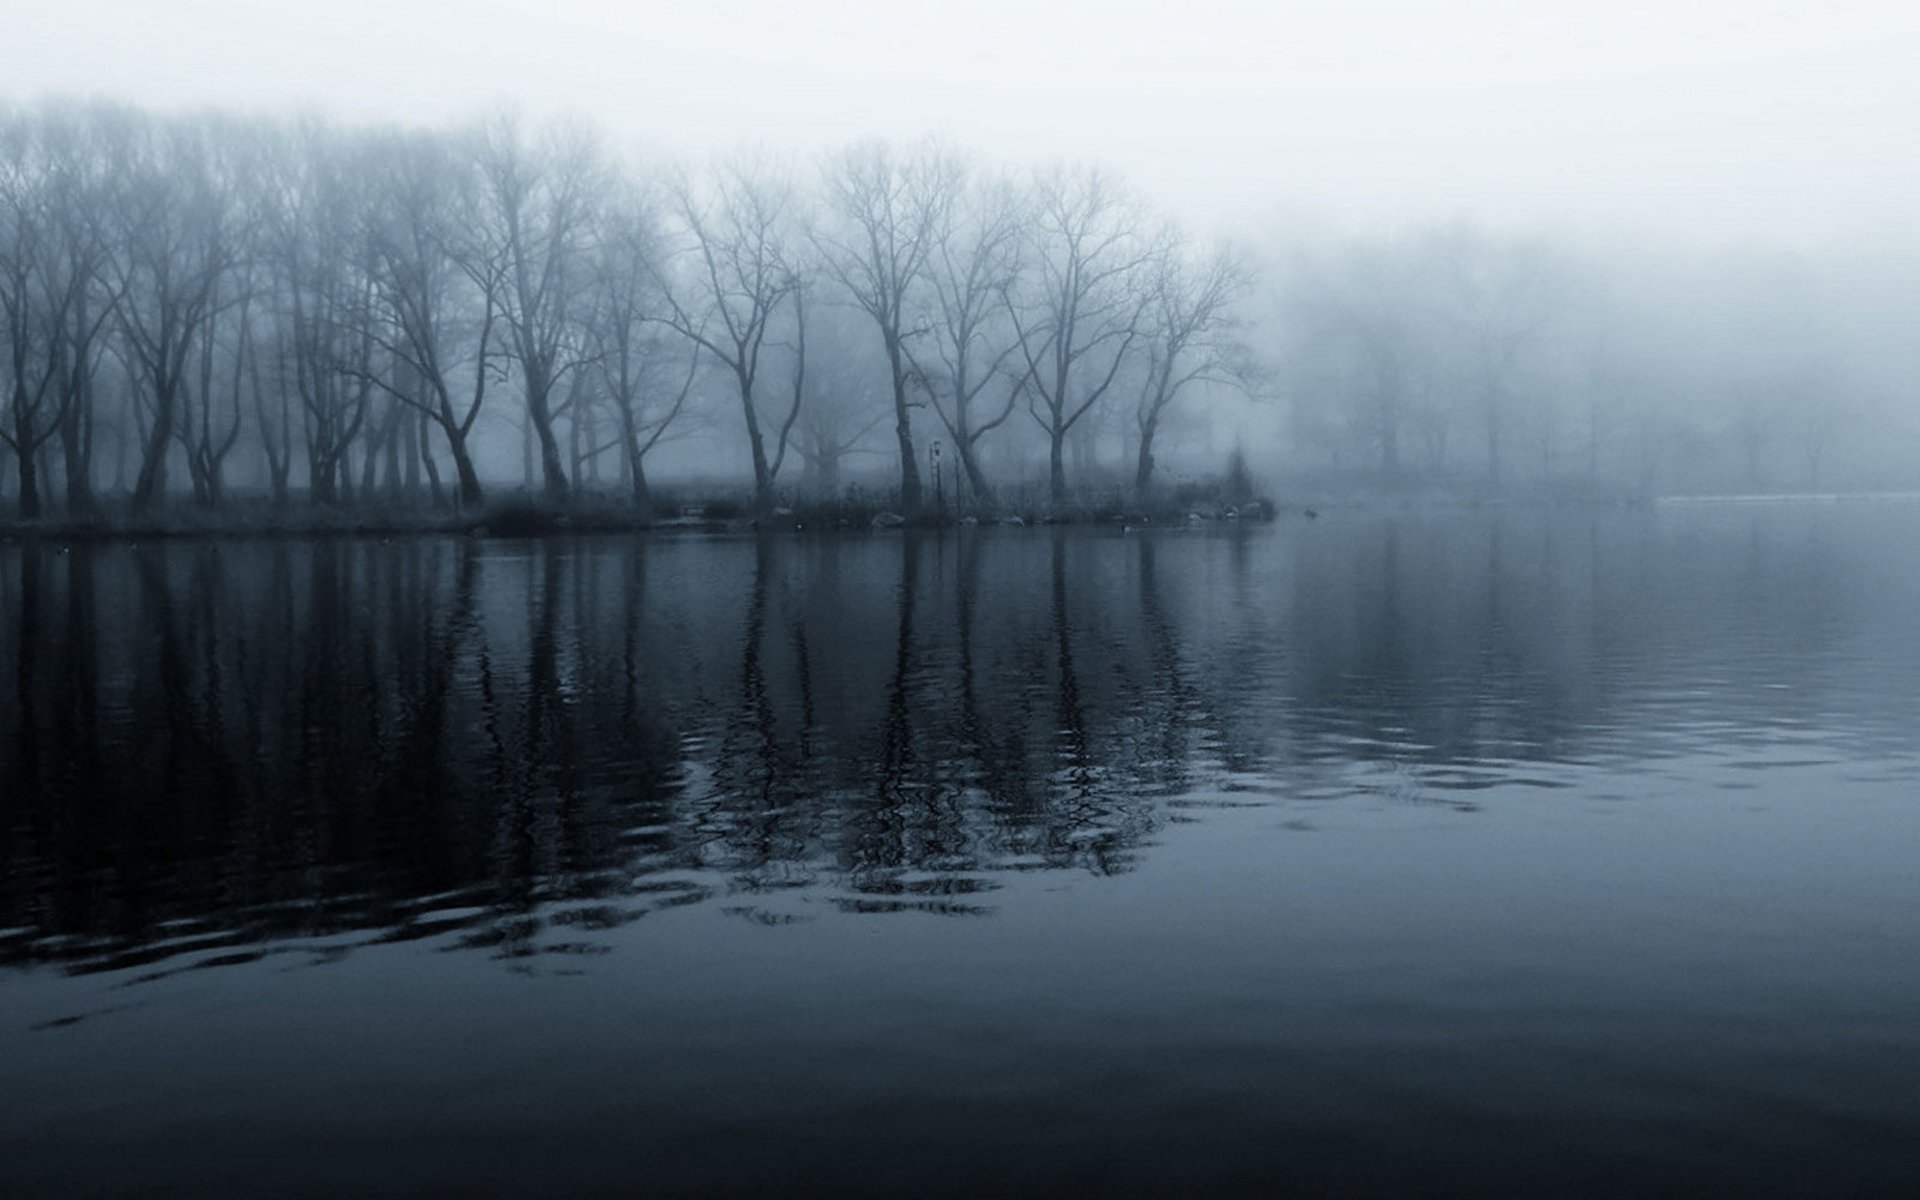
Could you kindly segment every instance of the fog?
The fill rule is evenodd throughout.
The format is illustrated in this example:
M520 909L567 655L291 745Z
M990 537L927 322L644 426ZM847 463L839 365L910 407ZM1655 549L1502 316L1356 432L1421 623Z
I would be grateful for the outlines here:
M1911 69L1920 16L1880 2L1538 5L1512 0L1445 5L1379 0L1335 6L1246 2L978 4L833 0L790 6L729 0L693 5L483 1L460 5L299 0L266 8L238 0L153 4L84 0L9 13L2 86L16 99L54 92L99 93L170 108L212 105L321 111L352 120L454 121L505 97L543 113L589 114L619 136L686 153L749 142L813 153L850 138L938 133L1024 161L1066 156L1108 161L1185 215L1265 219L1276 203L1410 218L1472 214L1499 221L1630 224L1712 238L1815 239L1911 227L1919 171L1907 150L1920 89Z
M1920 1195L1920 888L1920 542L1920 11L1880 3L1150 0L641 0L75 0L0 13L0 829L0 1196Z
M750 488L759 506L857 486L910 510L936 485L978 504L995 494L1138 494L1218 477L1237 451L1271 494L1382 487L1476 494L1545 488L1605 494L1902 489L1920 479L1920 358L1907 331L1920 294L1920 168L1903 148L1920 93L1909 66L1920 19L1863 6L1723 5L1550 15L1527 5L1347 5L1337 14L1236 4L945 8L844 2L795 8L487 4L449 16L429 5L83 5L17 14L5 43L9 413L1 486L24 515L127 495L137 507L245 493L353 504L357 491L474 502L490 491L648 495L647 479Z

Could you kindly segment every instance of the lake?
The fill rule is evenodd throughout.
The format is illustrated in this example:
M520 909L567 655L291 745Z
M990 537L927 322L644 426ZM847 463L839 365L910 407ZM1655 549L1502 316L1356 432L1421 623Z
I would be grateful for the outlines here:
M1425 513L1336 512L1264 526L1139 531L995 528L850 536L359 540L0 546L0 948L0 1191L12 1195L1325 1193L1920 1194L1920 505L1864 502Z

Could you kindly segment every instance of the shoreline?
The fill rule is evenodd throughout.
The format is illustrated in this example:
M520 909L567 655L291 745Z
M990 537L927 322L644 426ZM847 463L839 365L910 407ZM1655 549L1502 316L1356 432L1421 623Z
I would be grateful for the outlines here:
M1260 497L1237 505L1217 503L1134 505L1082 502L1056 509L1046 506L1010 506L991 510L926 512L909 518L881 505L840 503L800 504L752 518L735 502L680 506L672 515L646 515L629 508L583 505L552 507L533 502L504 502L473 514L424 511L286 510L240 505L220 514L179 507L139 518L119 513L84 519L0 520L0 543L133 544L142 542L283 539L461 537L502 540L617 535L814 535L975 528L1052 528L1146 530L1240 527L1290 520L1313 520L1326 514L1565 510L1622 510L1670 503L1669 497L1532 496L1494 498L1355 496L1277 502ZM1685 498L1697 504L1713 498ZM1783 503L1806 498L1782 496Z
M467 537L499 540L617 535L811 535L991 527L1120 528L1130 530L1224 527L1317 518L1322 514L1390 514L1495 511L1592 510L1920 502L1920 491L1875 492L1577 496L1532 494L1509 496L1321 496L1277 502L1259 497L1236 505L1219 503L1131 505L1082 501L1058 509L1043 505L1010 506L983 511L951 509L905 517L881 504L849 502L802 503L754 518L738 500L678 506L673 515L647 515L630 508L589 504L551 506L526 500L504 501L472 514L427 510L278 509L241 502L223 513L175 507L143 517L112 513L84 519L0 520L0 543L128 544L157 541L427 537Z

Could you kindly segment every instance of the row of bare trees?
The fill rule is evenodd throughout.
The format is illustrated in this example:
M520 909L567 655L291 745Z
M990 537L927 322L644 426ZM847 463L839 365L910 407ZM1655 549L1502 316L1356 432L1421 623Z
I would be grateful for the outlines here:
M738 158L699 172L625 167L589 130L498 119L462 131L343 131L311 123L155 116L112 106L49 105L0 115L0 360L6 367L0 434L20 515L94 513L107 493L142 511L181 495L217 509L238 489L331 505L407 496L472 507L502 472L486 469L518 430L529 481L553 502L590 489L649 503L649 457L702 421L744 450L757 507L775 504L790 459L827 482L872 429L889 428L902 508L926 503L920 455L944 436L975 499L993 496L988 445L1045 441L1051 497L1066 498L1066 439L1091 412L1129 420L1139 490L1153 486L1155 445L1168 411L1200 381L1231 381L1241 368L1232 338L1247 274L1232 256L1199 252L1096 169L1048 168L1019 179L992 173L940 144L859 144L826 157L806 179L769 158Z
M1275 306L1267 350L1289 403L1291 467L1406 482L1433 481L1487 489L1577 486L1650 493L1681 491L1751 492L1912 486L1914 376L1906 329L1913 275L1899 259L1875 267L1751 250L1651 254L1629 245L1600 256L1535 237L1502 236L1456 223L1294 246L1270 275Z

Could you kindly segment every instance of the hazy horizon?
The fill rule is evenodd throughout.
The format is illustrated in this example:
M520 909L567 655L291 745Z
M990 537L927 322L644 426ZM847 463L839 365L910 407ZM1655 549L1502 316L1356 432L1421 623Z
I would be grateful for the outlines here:
M0 99L20 104L52 95L98 97L172 110L212 107L437 127L511 105L533 117L579 116L603 127L619 150L694 157L747 144L806 156L852 139L936 135L1013 164L1060 158L1108 163L1197 229L1249 238L1283 225L1344 230L1462 219L1525 232L1823 251L1913 246L1920 203L1920 165L1909 151L1920 100L1920 14L1872 4L1613 5L1591 14L1507 2L1449 6L1444 13L1407 3L1350 4L1334 12L1216 0L1185 4L944 5L842 0L791 8L737 3L620 6L581 0L467 5L458 21L440 6L359 1L258 6L227 0L156 6L85 1L15 14L0 50Z
M1114 1L72 0L0 21L0 690L0 1119L0 1195L471 1196L1920 1196L1920 887L1920 154L1920 6L1851 1Z

